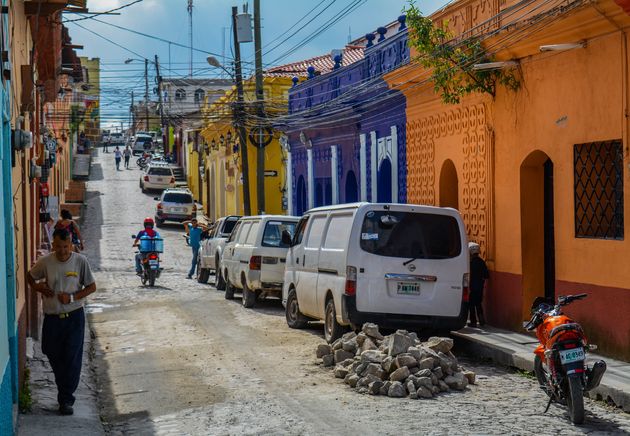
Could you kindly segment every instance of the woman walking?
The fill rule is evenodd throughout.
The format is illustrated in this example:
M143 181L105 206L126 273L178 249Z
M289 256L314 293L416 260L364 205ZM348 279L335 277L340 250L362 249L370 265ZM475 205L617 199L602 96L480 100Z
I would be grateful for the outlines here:
M57 222L54 227L55 230L60 229L64 229L68 231L72 237L72 242L74 247L74 251L78 252L84 249L83 242L79 228L75 221L74 221L71 213L66 209L62 209L60 213L60 218Z
M123 153L124 157L124 164L126 169L129 169L129 164L130 158L132 154L132 151L129 145L127 145Z
M116 166L116 170L120 170L120 168L119 168L122 157L122 153L117 145L114 152Z

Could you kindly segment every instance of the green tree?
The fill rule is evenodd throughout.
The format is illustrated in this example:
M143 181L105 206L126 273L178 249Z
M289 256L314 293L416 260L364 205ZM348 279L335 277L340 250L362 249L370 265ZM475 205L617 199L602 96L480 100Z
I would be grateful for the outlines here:
M405 10L409 32L409 43L418 50L419 54L417 59L421 65L430 70L435 92L440 94L443 102L449 104L458 104L463 96L476 92L487 93L495 97L497 83L516 91L521 86L514 69L506 70L497 69L491 70L474 70L473 65L481 63L491 62L492 58L483 46L479 37L474 37L456 40L448 30L448 22L444 21L441 26L437 25L429 18L423 16L413 0L411 0L409 5Z

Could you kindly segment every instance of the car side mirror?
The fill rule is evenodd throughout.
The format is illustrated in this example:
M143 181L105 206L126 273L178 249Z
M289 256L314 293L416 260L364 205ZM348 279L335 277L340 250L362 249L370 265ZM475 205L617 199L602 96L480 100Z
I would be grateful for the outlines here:
M286 229L282 231L282 234L281 239L283 244L290 247L291 245L292 247L292 239L293 239L290 233Z
M132 240L133 239L136 239L136 235L131 235Z
M155 202L156 201L159 201L159 197L154 197Z

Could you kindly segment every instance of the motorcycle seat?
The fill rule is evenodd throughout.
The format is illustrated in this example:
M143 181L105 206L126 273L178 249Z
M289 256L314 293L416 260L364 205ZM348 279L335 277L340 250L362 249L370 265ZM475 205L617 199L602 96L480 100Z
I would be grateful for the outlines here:
M575 331L581 333L583 333L581 326L577 323L566 323L568 324L563 324L552 329L549 335L550 339L551 338L562 332L567 331Z

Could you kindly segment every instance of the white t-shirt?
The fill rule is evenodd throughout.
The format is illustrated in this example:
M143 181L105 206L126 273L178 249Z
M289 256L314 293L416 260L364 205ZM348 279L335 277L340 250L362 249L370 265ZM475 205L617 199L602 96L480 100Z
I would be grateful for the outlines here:
M86 257L78 253L72 252L70 258L66 262L61 262L55 257L55 253L53 252L40 258L29 272L35 280L46 279L49 288L55 291L54 297L43 297L43 311L47 314L55 314L66 313L77 309L83 306L83 299L67 304L62 304L56 296L60 293L66 293L73 294L81 290L85 287L95 282L88 262Z

